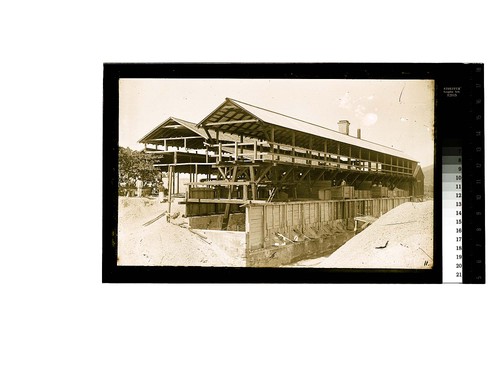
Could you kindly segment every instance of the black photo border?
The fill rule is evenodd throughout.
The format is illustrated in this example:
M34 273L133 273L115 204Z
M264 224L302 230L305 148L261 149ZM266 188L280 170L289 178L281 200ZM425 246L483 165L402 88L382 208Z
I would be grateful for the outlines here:
M373 283L442 284L441 216L442 212L441 163L443 145L450 140L459 140L463 145L463 271L464 283L484 283L484 159L483 64L446 63L103 63L103 176L102 283ZM263 268L140 266L117 266L118 178L119 83L121 78L181 78L290 79L429 79L435 81L435 112L434 213L434 267L429 270L374 269ZM442 87L461 87L460 97L451 99L446 96Z

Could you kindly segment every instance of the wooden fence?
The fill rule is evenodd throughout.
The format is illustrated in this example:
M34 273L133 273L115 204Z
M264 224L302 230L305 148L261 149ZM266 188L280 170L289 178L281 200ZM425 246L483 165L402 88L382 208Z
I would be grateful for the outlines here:
M246 209L247 250L259 249L271 246L276 233L293 237L294 232L304 233L311 229L319 232L323 226L335 226L335 221L349 219L359 216L364 216L368 215L378 217L401 204L410 201L412 197L400 197L396 198L360 199L348 200L293 202L248 205Z

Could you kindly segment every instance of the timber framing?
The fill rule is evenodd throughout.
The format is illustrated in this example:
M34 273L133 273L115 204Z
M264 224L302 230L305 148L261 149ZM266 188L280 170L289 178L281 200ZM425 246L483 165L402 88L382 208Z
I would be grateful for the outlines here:
M156 166L168 173L169 181L179 180L179 173L189 173L185 205L216 205L224 215L225 225L231 212L238 212L242 205L258 202L264 203L310 199L318 199L318 190L343 185L353 186L357 190L369 190L374 186L381 186L407 196L415 195L417 176L422 180L418 161L398 150L339 132L332 129L233 99L227 99L197 124L171 117L159 125L140 140L147 152L160 154L163 158Z

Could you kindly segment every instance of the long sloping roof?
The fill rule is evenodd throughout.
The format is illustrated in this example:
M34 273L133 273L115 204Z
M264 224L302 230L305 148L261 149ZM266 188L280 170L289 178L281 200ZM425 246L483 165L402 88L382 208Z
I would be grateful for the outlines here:
M308 133L321 138L329 139L366 149L413 161L417 161L412 157L399 150L362 139L344 134L324 126L302 120L273 111L266 109L231 98L226 98L226 100L214 111L201 122L198 126L205 124L211 120L212 116L222 109L224 105L232 105L237 106L256 118L263 122L275 125L284 128L304 133ZM238 130L239 126L231 126L221 130L238 134ZM255 127L251 128L245 123L246 129L256 129Z

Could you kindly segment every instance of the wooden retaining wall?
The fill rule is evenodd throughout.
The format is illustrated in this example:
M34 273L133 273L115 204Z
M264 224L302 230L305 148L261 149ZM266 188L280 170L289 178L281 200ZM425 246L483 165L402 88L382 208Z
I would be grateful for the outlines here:
M317 201L274 203L249 205L246 209L246 242L247 250L255 250L273 246L275 233L279 233L292 239L295 232L306 233L310 230L320 231L324 227L331 227L336 225L335 221L351 219L355 217L368 215L378 217L401 204L411 201L411 197L400 197L394 198L361 199L345 200Z

